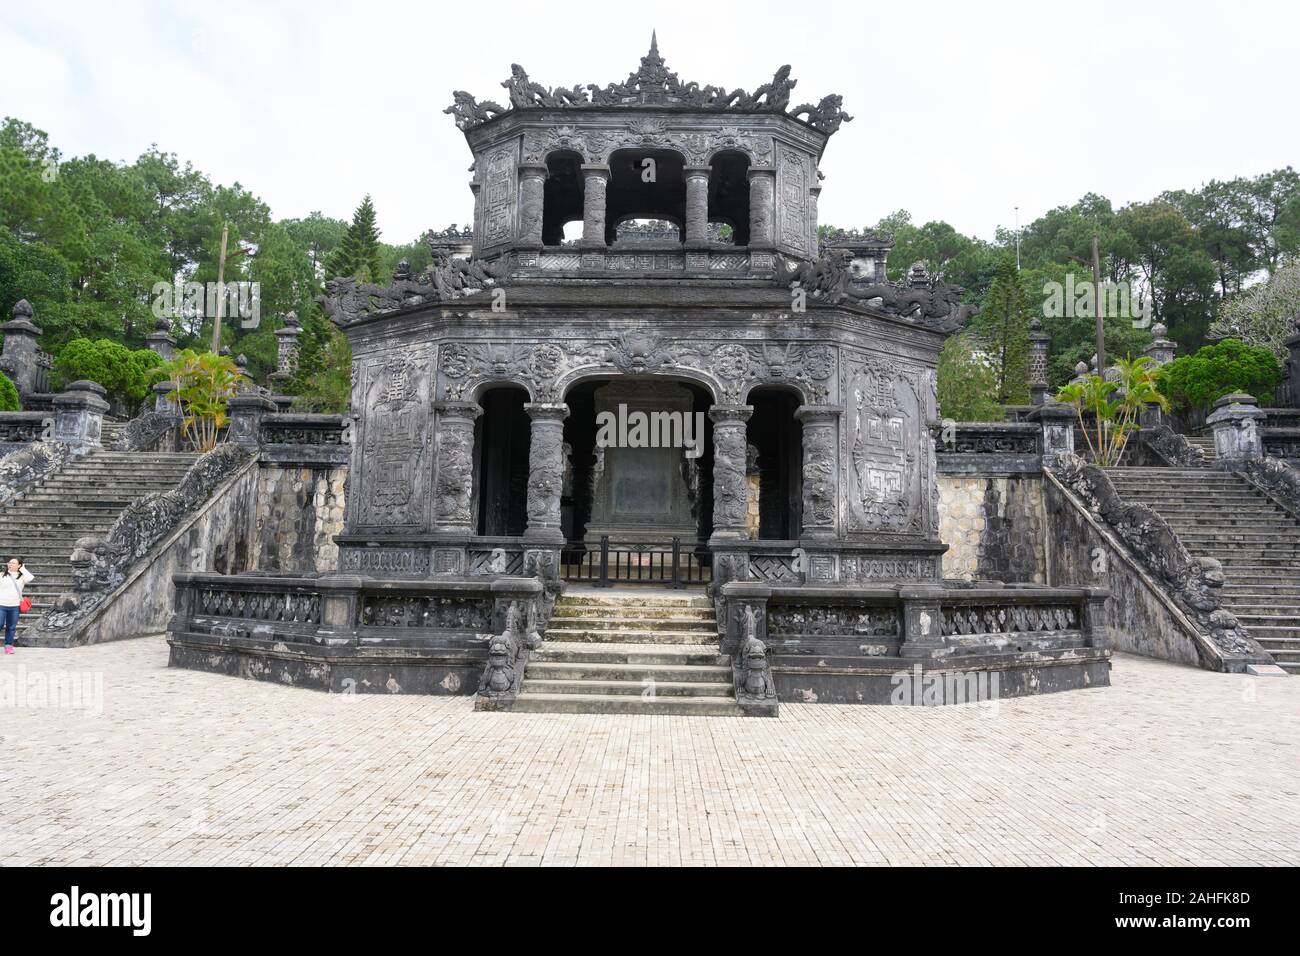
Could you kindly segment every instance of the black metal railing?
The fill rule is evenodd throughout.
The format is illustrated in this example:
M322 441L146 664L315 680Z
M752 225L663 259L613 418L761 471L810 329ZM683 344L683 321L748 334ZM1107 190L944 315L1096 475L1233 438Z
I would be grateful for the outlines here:
M680 588L711 582L711 556L707 550L693 541L684 542L680 537L673 537L670 542L613 541L606 535L600 537L598 544L578 541L570 542L563 551L562 572L566 581L604 587L622 584L645 584Z

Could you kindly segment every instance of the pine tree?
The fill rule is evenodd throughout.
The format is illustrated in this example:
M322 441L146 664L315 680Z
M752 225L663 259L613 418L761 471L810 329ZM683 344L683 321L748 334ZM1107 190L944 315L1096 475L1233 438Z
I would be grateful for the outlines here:
M992 360L996 377L996 399L1001 404L1027 404L1029 400L1029 325L1032 310L1029 296L1012 257L1007 256L1002 261L979 313L972 325Z
M376 216L371 197L367 194L355 212L351 223L340 245L326 263L325 274L330 278L343 276L351 277L364 282L377 282L382 280L380 233L376 225Z

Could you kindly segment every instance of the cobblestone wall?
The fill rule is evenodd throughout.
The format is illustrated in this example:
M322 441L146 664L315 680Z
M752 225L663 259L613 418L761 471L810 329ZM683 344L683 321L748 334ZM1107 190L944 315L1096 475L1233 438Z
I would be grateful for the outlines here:
M332 537L343 530L344 492L347 466L326 467L264 466L260 470L256 517L257 545L254 570L281 572L337 571L338 549Z
M1044 583L1046 566L1042 488L1039 477L994 477L940 476L940 539L950 546L943 559L944 577L972 580L998 580L1009 582Z

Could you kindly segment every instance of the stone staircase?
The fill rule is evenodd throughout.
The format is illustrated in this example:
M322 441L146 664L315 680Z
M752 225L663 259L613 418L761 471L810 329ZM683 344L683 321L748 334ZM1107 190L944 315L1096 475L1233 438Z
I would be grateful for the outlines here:
M1223 590L1223 603L1287 672L1300 673L1300 523L1246 480L1232 473L1209 470L1129 467L1106 470L1123 500L1147 504L1164 517L1193 555L1213 557L1222 563L1227 580Z
M72 587L71 553L79 537L106 534L126 505L143 494L174 488L199 455L187 453L173 454L105 451L101 449L74 460L58 472L29 489L0 511L0 561L20 556L35 578L24 591L33 601L32 611L20 617L19 635L44 614L55 599Z
M744 714L735 699L730 657L720 654L717 627L712 601L697 593L662 590L598 591L594 589L573 589L559 597L542 645L531 654L513 711L540 713L617 713L738 716Z

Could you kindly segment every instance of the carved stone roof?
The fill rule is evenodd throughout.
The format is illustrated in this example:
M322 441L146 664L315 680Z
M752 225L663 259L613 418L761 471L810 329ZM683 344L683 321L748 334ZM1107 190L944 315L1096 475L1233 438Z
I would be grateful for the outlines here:
M828 135L834 133L842 123L853 119L842 110L842 97L837 94L827 95L816 104L806 103L789 110L790 94L798 82L790 78L790 65L780 67L771 80L750 93L740 87L733 90L690 81L683 82L668 68L658 49L656 36L652 35L650 50L624 83L548 88L532 81L521 65L512 64L512 76L501 84L508 92L510 102L508 108L489 100L479 102L466 91L454 91L454 104L443 111L454 116L458 129L469 130L510 111L537 109L578 109L586 107L679 108L692 110L743 113L775 113L799 118Z

